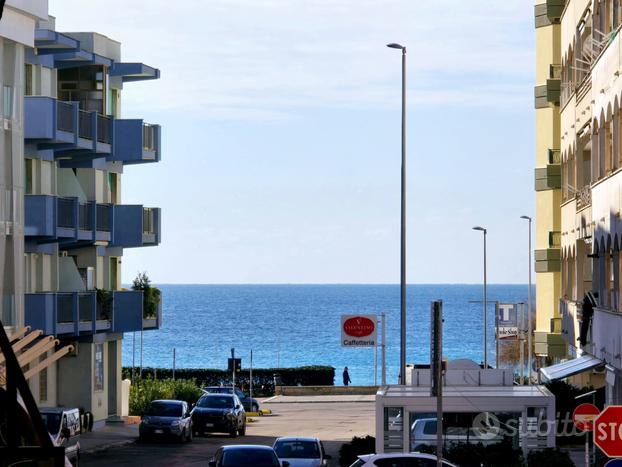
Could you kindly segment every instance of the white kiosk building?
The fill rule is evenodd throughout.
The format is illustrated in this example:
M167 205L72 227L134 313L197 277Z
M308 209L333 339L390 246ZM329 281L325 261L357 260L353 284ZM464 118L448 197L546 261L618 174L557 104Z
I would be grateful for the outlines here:
M493 444L507 439L526 454L528 450L555 446L556 424L555 397L542 385L526 386L514 385L512 370L499 369L483 369L476 363L470 360L455 360L448 363L443 379L443 438L445 446L455 443ZM407 385L383 386L376 393L376 453L417 451L422 445L436 445L436 398L430 395L431 373L429 368L420 368L409 365L406 374Z

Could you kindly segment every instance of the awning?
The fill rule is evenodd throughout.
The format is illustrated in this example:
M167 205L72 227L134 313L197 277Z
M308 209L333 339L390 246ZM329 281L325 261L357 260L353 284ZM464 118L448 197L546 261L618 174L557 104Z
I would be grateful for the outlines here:
M585 355L568 361L539 369L540 374L545 381L551 381L566 378L604 365L604 361L590 355Z
M123 82L128 82L155 79L159 79L160 75L160 70L144 64L135 62L114 62L111 67L109 72L111 77L121 77Z
M51 336L43 336L42 330L35 330L30 333L30 327L28 326L17 331L9 337L10 344L17 357L18 363L24 372L24 375L27 380L49 366L54 362L69 353L73 351L73 346L69 345L57 348L59 341ZM5 357L0 352L0 385L5 384L5 369L4 365ZM46 355L45 359L40 361L42 355ZM24 371L24 367L29 366L28 370Z

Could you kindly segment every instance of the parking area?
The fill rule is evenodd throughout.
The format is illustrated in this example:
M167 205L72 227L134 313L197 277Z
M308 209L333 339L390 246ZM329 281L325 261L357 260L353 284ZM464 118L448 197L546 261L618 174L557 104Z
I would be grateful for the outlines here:
M255 422L248 424L247 435L243 437L231 438L225 435L214 435L196 438L191 443L177 444L173 442L135 443L83 455L82 464L89 466L128 465L147 465L153 466L176 465L205 465L220 445L228 444L256 444L271 445L278 436L311 436L320 438L324 443L327 451L333 458L330 465L338 466L338 451L344 441L348 441L354 436L374 435L375 407L372 397L354 400L343 396L332 396L328 399L318 396L312 396L297 398L291 396L286 398L276 398L266 402L263 406L272 410L273 414L269 416L258 417Z

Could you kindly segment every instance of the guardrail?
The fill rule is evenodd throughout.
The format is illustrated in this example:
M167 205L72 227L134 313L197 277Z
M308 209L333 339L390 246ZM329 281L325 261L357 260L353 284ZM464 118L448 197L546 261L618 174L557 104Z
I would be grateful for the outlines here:
M69 103L60 101L57 101L57 129L63 131L69 132L73 132L75 124L74 117L74 110L73 106Z

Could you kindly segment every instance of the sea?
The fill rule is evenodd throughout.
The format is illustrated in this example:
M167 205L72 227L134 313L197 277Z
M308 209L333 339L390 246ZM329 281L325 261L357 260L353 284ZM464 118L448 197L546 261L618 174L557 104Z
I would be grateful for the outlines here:
M341 346L341 316L356 314L386 314L386 360L387 382L396 383L399 372L400 326L400 285L158 285L162 293L163 321L160 329L142 332L142 367L172 368L174 348L176 368L227 368L227 360L234 348L236 358L242 358L242 368L249 368L251 353L253 368L278 368L311 365L328 365L336 368L335 384L341 384L341 373L347 365L353 385L369 385L381 381L381 352L379 348L350 348ZM430 347L430 307L433 300L443 300L443 355L449 359L469 358L478 362L483 361L483 287L479 285L417 285L407 286L407 363L429 363ZM509 303L527 302L528 285L488 285L488 359L491 364L495 358L494 332L495 312L494 301ZM140 366L141 332L125 334L123 342L123 366Z

